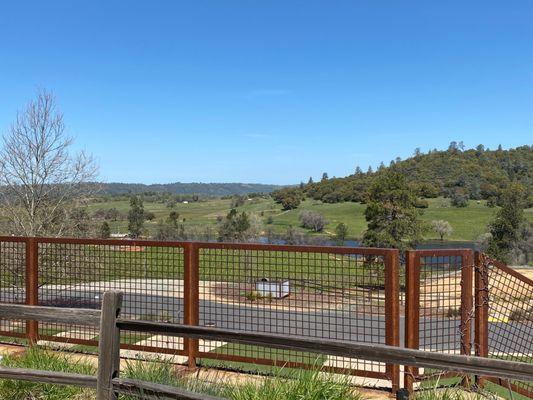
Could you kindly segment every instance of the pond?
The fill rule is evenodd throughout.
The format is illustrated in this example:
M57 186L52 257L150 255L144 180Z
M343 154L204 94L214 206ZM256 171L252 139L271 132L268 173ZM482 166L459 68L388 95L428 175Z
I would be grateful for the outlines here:
M415 249L469 249L476 250L477 246L476 242L470 241L449 241L431 240L419 244ZM329 246L329 245L338 246L338 242L329 238L319 237L314 239L315 240L308 244L324 245ZM281 245L286 244L286 240L279 238L270 238L263 236L259 238L259 243L266 244L279 244ZM361 247L361 242L356 240L345 240L342 246L351 247Z

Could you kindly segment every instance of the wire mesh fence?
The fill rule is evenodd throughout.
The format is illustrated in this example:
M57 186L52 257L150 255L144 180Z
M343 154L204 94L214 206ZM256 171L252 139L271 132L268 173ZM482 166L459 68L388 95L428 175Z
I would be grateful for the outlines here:
M486 310L480 314L482 319L478 325L484 338L480 338L483 347L478 351L484 356L506 360L533 363L533 281L525 276L497 261L486 257L481 257L481 272L478 277L483 281L478 287L483 290L477 294L477 304ZM491 378L490 380L495 383L525 396L533 398L533 382L496 380Z
M476 355L528 362L533 362L533 284L530 280L498 262L477 256L475 294L473 290L474 256L471 250L420 250L407 252L405 276L399 265L399 256L397 250L333 247L148 241L2 237L0 241L0 302L36 304L58 307L100 308L103 291L120 290L124 292L123 316L130 319L208 326L253 332L275 333L400 346L400 282L405 281L405 346L430 351L470 355L473 341ZM386 381L395 389L399 383L399 367L376 362L213 341L124 332L121 336L124 357L149 357L166 353L173 362L239 369L272 372L273 366L288 368L316 368ZM89 328L60 324L0 319L0 342L27 340L75 351L96 351L98 332ZM407 367L404 374L407 389L417 382L446 378L452 379L450 374ZM531 398L533 388L528 382L497 382ZM475 337L472 342L472 324L475 319Z
M406 330L405 334L406 347L429 351L453 354L470 354L471 344L471 330L474 313L472 298L473 290L473 250L419 250L407 252L407 285ZM440 380L451 375L441 371L406 367L405 372L405 379L406 385L411 391L416 381L425 381L426 386L435 380Z
M178 244L170 246L159 243L146 243L43 239L38 242L38 267L39 285L38 292L39 304L58 307L100 308L103 293L107 290L119 290L124 293L123 314L129 318L161 322L183 323L184 309L183 271L184 259L183 247ZM39 340L41 344L73 350L95 351L98 340L97 330L85 327L48 323L39 325ZM125 332L121 337L123 347L131 352L124 352L125 356L138 357L141 351L163 352L173 354L183 353L183 340L161 335L154 335Z
M6 238L7 240L0 241L0 302L22 304L26 304L26 240L23 238ZM11 343L26 337L26 322L21 320L8 320L0 318L0 341Z
M390 276L387 260L388 250L376 250L290 246L266 246L207 244L199 248L199 319L201 325L256 332L285 334L383 344L388 343L387 317L391 318L390 298L386 294L387 282L398 278ZM382 363L337 357L318 356L314 354L225 343L200 341L198 349L202 364L230 366L246 369L252 367L242 362L248 362L258 365L274 365L286 367L316 367L379 378L387 378L387 367Z

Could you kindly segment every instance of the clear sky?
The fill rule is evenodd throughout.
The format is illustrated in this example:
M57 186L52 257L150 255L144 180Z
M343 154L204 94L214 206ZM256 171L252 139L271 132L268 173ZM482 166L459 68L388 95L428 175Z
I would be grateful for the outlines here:
M493 149L500 143L506 148L533 143L533 1L378 1L311 1L232 1L228 0L196 1L36 1L10 0L0 6L0 131L5 132L16 113L41 86L55 92L76 146L87 150L99 160L102 181L161 183L176 181L294 183L328 172L330 176L346 176L359 164L363 169L398 156L408 157L415 149L445 148L452 139L471 147L481 143Z

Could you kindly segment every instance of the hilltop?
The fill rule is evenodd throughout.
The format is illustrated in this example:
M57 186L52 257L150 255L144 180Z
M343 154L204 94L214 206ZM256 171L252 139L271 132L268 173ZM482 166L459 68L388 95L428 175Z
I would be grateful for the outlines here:
M311 182L301 187L309 197L328 203L335 203L345 201L364 201L365 190L377 176L389 170L401 172L413 186L419 196L424 198L449 197L461 197L465 199L496 201L502 189L512 182L519 182L526 188L531 199L533 188L533 146L527 145L507 150L489 150L480 145L473 149L463 150L461 145L452 142L449 148L443 151L433 150L427 153L422 153L417 149L412 157L402 160L398 158L386 166L382 163L378 170L364 172L357 168L355 173L343 178L324 179L315 183Z

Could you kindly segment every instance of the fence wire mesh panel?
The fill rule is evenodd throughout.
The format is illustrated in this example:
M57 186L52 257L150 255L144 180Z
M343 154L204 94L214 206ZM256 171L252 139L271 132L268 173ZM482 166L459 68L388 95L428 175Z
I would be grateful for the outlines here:
M121 290L124 294L122 314L125 318L164 322L183 323L183 249L180 245L170 246L158 243L123 241L45 240L40 240L38 247L39 304L58 307L100 308L103 293L107 290ZM73 350L96 351L98 336L97 328L93 328L52 323L39 324L39 333L40 343ZM125 332L121 335L122 347L128 349L122 355L131 357L144 356L138 351L149 351L176 354L183 352L183 340L167 336Z
M26 304L26 242L24 239L12 238L0 239L0 302L22 304ZM19 342L21 338L26 337L26 322L19 320L10 320L0 319L0 342L7 343Z
M385 291L386 283L386 250L365 251L357 249L329 248L314 249L309 247L290 246L242 245L204 244L199 248L199 321L201 325L255 332L275 333L386 344L386 318L387 308ZM385 378L386 368L383 363L252 346L199 340L199 356L203 365L220 366L250 370L269 369L268 364L286 367L322 367L335 371L342 371L369 377ZM258 363L266 367L257 367Z
M487 313L486 330L488 344L485 354L492 358L533 363L533 281L525 276L497 261L485 258L483 260L485 271L484 277L486 290ZM509 387L516 392L533 398L533 382L492 380L505 387Z
M470 354L471 325L474 317L472 303L473 267L473 252L469 250L421 250L408 252L407 279L407 301L406 346L422 350L452 354ZM439 379L451 374L428 369L407 367L406 372L406 384L410 390L410 385L417 380L428 380Z

